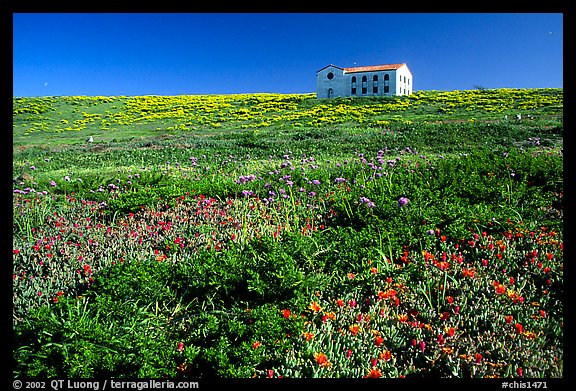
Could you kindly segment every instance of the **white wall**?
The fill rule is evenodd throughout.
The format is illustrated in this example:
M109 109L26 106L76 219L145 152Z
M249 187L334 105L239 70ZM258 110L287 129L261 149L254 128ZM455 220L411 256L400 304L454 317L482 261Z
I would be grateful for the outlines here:
M403 66L404 67L399 68L397 72L396 82L396 86L395 90L397 95L410 95L413 90L413 78L411 73L407 67Z

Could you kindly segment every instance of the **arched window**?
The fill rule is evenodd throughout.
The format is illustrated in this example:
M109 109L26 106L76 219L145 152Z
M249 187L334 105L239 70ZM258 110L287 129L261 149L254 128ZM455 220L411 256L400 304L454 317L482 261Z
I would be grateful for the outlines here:
M367 92L367 78L366 76L362 76L362 94L366 94Z
M357 82L356 76L352 76L351 81L351 94L354 95L356 94L356 80Z
M332 98L333 96L333 90L334 89L330 88L328 90L327 96L328 94L328 98Z
M377 94L378 92L378 75L374 75L373 78L373 94Z
M389 81L390 77L389 74L385 74L384 77L384 93L388 93L390 92Z

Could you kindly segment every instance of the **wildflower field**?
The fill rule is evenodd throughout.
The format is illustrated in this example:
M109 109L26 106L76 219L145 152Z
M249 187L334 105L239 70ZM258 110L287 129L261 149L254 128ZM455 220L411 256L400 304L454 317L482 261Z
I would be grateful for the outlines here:
M316 100L315 94L268 94L114 97L13 98L13 373L14 377L127 378L381 378L563 378L563 89L486 89L464 91L423 91L407 97Z

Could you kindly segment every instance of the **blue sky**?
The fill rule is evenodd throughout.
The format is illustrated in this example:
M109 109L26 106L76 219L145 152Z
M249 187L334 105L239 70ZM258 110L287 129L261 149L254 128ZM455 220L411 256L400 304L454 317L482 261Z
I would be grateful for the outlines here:
M414 90L465 90L480 86L488 88L520 88L563 87L563 13L225 13L13 13L13 96L128 95L230 94L237 93L315 93L315 72L329 64L345 67L406 62L414 75Z

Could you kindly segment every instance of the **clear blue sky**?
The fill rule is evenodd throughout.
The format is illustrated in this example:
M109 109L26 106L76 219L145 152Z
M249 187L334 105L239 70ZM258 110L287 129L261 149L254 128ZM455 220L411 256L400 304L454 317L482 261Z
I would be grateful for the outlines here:
M329 64L345 67L406 62L413 73L415 90L466 90L478 85L488 88L518 88L563 87L563 13L234 13L14 13L13 18L13 96L106 95L162 95L256 93L260 92L289 93L315 92L315 72Z

